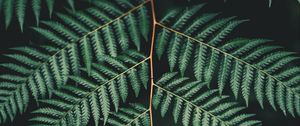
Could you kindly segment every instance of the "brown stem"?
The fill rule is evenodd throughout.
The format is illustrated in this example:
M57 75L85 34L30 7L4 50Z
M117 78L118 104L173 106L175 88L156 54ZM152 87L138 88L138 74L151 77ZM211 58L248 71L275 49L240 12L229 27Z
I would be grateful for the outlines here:
M150 76L151 80L150 85L151 85L150 90L149 107L150 113L150 125L153 126L152 111L152 100L154 84L153 75L154 71L153 73L153 52L155 37L156 26L157 24L156 17L155 13L154 0L151 0L151 4L152 18L152 31L151 44L150 55L149 53L150 61L150 70L151 74Z

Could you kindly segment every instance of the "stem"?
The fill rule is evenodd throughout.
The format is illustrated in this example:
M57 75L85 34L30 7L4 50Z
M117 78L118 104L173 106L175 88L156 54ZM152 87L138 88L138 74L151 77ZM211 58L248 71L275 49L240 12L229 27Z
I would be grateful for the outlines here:
M153 126L152 109L152 100L153 94L154 82L153 77L154 79L153 72L154 74L153 69L153 52L155 37L156 26L157 24L155 12L154 0L151 0L151 4L152 20L152 31L151 44L150 55L149 53L150 61L150 68L151 76L150 74L151 82L150 80L151 85L150 90L149 107L150 113L150 126Z

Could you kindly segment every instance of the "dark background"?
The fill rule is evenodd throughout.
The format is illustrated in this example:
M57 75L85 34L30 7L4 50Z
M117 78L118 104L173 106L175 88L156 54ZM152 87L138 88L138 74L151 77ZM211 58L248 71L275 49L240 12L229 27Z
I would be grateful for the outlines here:
M238 16L243 19L250 19L250 21L240 26L236 35L241 37L260 38L266 38L275 40L274 44L280 45L286 47L288 50L300 53L300 13L300 4L295 0L273 0L272 6L268 8L268 0L229 0L225 3L221 0L191 0L187 2L189 0L155 0L157 17L161 17L170 8L195 5L202 2L207 2L208 12L222 12L222 14L229 16ZM31 32L29 26L35 26L35 21L31 13L27 13L25 25L24 33L20 33L18 22L13 22L7 31L4 29L3 18L0 18L0 38L1 42L0 49L0 54L6 53L8 48L16 46L19 46L31 44L36 44L36 42L31 42L31 40L37 40L37 36ZM261 120L265 126L280 126L284 125L289 126L293 126L300 125L300 119L291 117L290 115L286 116L285 117L281 111L276 112L267 104L265 104L266 109L262 110L256 101L251 101L247 112L252 113L256 113L256 119ZM13 123L4 124L10 126L20 126L27 125L27 121L30 117L29 113L24 113L22 117L18 116ZM173 125L171 118L159 119L155 117L160 117L160 113L154 113L154 121L155 126L165 126ZM57 11L63 12L66 4L62 2L60 5L55 7ZM88 4L78 4L77 9L87 8ZM48 19L47 10L41 13L43 19ZM37 106L34 104L30 104L27 111L29 112ZM155 64L156 67L163 66L160 64ZM147 94L143 99L149 98ZM0 62L5 62L2 57ZM154 71L158 73L161 71ZM30 11L32 10L28 9L26 10Z

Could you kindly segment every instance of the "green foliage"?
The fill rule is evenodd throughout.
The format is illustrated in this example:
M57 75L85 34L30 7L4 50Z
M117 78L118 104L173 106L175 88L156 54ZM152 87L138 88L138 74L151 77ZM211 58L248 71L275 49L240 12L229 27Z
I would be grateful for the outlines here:
M148 73L148 58L137 52L129 51L117 57L102 56L102 62L96 63L92 65L92 69L89 74L87 68L82 68L82 74L69 76L69 79L74 82L61 87L61 90L54 92L55 97L48 100L41 100L45 105L32 112L36 115L31 120L33 124L62 125L87 125L89 119L92 117L94 121L95 125L99 125L100 116L103 118L104 124L108 121L108 118L113 105L115 111L118 112L121 100L126 101L129 92L129 85L137 97L143 84L141 80L145 77L138 74L141 73ZM135 109L139 111L145 111L145 109L137 105ZM120 112L130 112L126 114L136 114L136 112L125 111L121 108ZM113 117L109 122L114 123ZM142 65L146 66L145 70ZM115 115L115 119L119 116ZM84 76L88 74L91 76ZM131 62L128 61L135 61Z
M228 96L218 96L218 90L208 90L205 88L206 82L197 81L193 81L186 77L182 77L178 76L178 73L174 72L172 73L165 73L160 79L156 81L154 85L155 87L153 99L153 107L160 110L161 115L163 118L168 110L172 111L172 115L176 124L180 120L183 126L197 126L202 125L206 126L211 125L215 126L232 125L237 125L248 126L257 125L261 122L256 120L251 120L251 117L255 115L251 114L243 114L242 111L246 108L238 106L236 102L231 102L227 100Z
M262 108L267 101L273 108L282 110L284 114L288 113L295 117L300 115L300 68L295 65L298 58L295 53L286 51L280 47L268 45L270 40L260 39L239 38L231 37L231 34L236 27L249 20L241 20L236 17L223 17L218 13L205 13L198 16L200 10L204 10L205 4L200 4L184 10L177 9L169 11L159 22L153 22L157 29L150 29L151 20L149 10L150 1L130 0L88 0L94 6L80 11L75 11L75 0L66 0L70 9L66 9L67 13L55 13L53 21L39 21L41 6L45 1L51 17L54 6L54 0L0 0L0 12L2 11L5 17L4 21L7 29L15 14L22 31L25 18L26 5L30 3L37 23L41 27L31 27L33 31L41 36L41 41L46 41L42 45L11 48L12 53L4 54L11 62L1 63L1 68L9 72L0 74L0 124L9 121L13 121L16 115L24 113L31 101L35 100L37 105L29 122L33 125L87 125L92 124L97 125L141 125L150 126L152 108L147 108L140 104L128 104L129 96L139 97L144 89L152 93L152 86L154 91L152 102L153 108L159 111L162 117L167 116L167 112L171 109L173 118L176 124L187 126L192 125L198 126L234 125L252 126L262 124L253 118L254 114L245 114L244 110L248 108L250 96L254 96ZM170 69L158 80L154 84L152 74L156 74L152 67L162 61L167 61ZM149 57L143 55L141 51L148 50L149 31L156 31L154 45L159 61L154 60L151 53ZM241 97L245 101L246 107L241 107L235 102L230 101L228 97L223 94L225 88L230 89L235 100ZM149 90L148 82L152 82ZM129 107L119 107L124 104Z
M143 21L150 21L148 20L137 20L140 15L140 9L144 9L143 12L147 12L145 6L142 8L143 4L133 10L128 11L133 4L128 5L122 4L124 8L112 8L118 10L107 10L107 6L103 7L96 4L96 7L89 8L83 11L74 13L70 11L69 15L58 13L57 14L58 21L42 21L43 26L38 28L34 26L32 29L45 38L46 43L39 47L31 47L31 46L12 48L14 53L4 55L15 61L8 63L2 63L1 67L15 72L11 73L3 73L0 77L4 86L8 84L13 86L8 88L4 87L0 89L4 93L1 97L0 108L1 114L0 118L1 122L5 122L8 119L13 120L17 113L22 113L27 107L31 95L37 102L37 100L51 97L53 90L60 89L66 82L70 74L75 75L80 75L80 69L83 65L86 69L89 75L91 71L92 62L103 60L104 55L116 57L119 54L126 50L128 50L132 42L137 45L135 48L139 49L142 42L143 35L139 26L139 23L144 24L150 24ZM120 5L119 3L113 1L109 2L107 1L108 6ZM134 42L130 39L138 36L141 36ZM128 25L135 25L134 29L125 27ZM126 21L130 13L131 21ZM131 74L132 78L136 77L136 74ZM137 95L139 87L135 87ZM120 14L114 12L121 12ZM133 30L136 32L131 32Z
M299 57L295 56L295 53L286 51L278 46L271 46L267 43L271 40L259 39L236 38L234 39L228 37L234 28L247 20L238 20L234 17L217 19L217 14L205 14L195 19L192 16L186 17L186 13L172 13L168 17L164 17L161 27L157 36L157 40L156 51L159 59L165 52L169 63L170 70L179 69L182 76L184 76L188 67L192 65L192 69L194 72L194 76L197 80L207 82L209 88L211 82L218 82L219 93L221 96L226 85L229 85L236 99L241 95L248 107L250 95L254 95L262 108L264 107L264 101L268 101L271 106L275 109L280 108L284 114L289 113L293 116L300 115L300 102L299 67L295 65ZM167 24L182 24L184 27L174 27L174 25L168 28ZM200 7L194 7L188 10L198 9ZM193 22L188 24L185 22Z
M39 25L40 15L43 5L41 4L45 4L47 7L49 15L50 18L52 15L55 2L55 0L1 0L0 8L0 12L1 12L3 8L3 13L5 20L5 28L7 29L11 23L14 16L15 16L20 26L21 31L23 31L23 27L26 13L27 6L30 6L32 12L35 17L36 24ZM67 2L72 9L74 10L74 0L67 0Z
M119 126L124 125L129 126L127 125L134 126L150 126L150 120L149 113L149 109L147 109L141 104L135 103L131 103L130 102L129 107L120 108L120 110L119 112L115 112L110 114L111 116L108 121L108 124L114 126Z

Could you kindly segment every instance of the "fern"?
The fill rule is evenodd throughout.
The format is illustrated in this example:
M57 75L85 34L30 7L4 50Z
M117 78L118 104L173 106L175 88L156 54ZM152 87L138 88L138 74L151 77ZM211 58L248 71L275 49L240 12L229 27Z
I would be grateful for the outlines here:
M34 124L61 125L87 125L89 118L93 117L95 125L99 125L99 117L102 116L105 124L108 120L110 113L111 109L111 105L113 105L116 112L118 112L121 99L126 100L128 94L128 90L129 84L137 97L143 84L141 80L145 76L139 76L138 73L146 72L147 74L148 68L147 61L149 58L143 56L136 52L130 51L122 55L115 58L114 57L104 56L102 63L94 63L90 75L91 76L84 77L84 73L88 74L86 68L82 68L82 75L72 76L68 78L78 85L68 84L62 87L60 91L54 91L55 97L49 100L42 100L41 102L46 104L32 113L38 115L31 119ZM129 63L128 60L136 62L133 64ZM142 64L146 66L146 70L142 66ZM122 108L119 112L125 112ZM136 109L141 109L139 105ZM56 112L61 111L58 113Z
M41 28L33 27L33 30L45 37L49 42L40 47L22 47L12 48L15 52L12 54L6 54L6 56L16 61L12 63L3 63L1 66L6 69L15 71L15 73L2 74L0 78L4 84L14 85L15 88L0 88L1 92L10 92L1 96L0 110L2 113L1 122L5 122L9 114L9 120L13 120L17 113L22 113L26 108L29 102L29 96L33 96L36 101L42 99L51 97L53 90L59 89L66 83L68 74L79 75L81 65L86 67L88 75L91 71L92 62L97 61L101 61L104 55L116 56L123 51L129 49L129 46L132 41L128 41L133 37L141 36L140 29L137 24L132 24L138 21L125 21L129 14L133 17L137 17L141 14L139 9L146 9L148 8L143 7L146 1L130 10L129 6L126 8L113 8L123 13L124 14L115 14L115 16L111 15L114 11L104 11L111 7L110 6L104 8L98 7L89 8L81 12L87 14L78 16L77 13L69 12L70 16L58 13L57 17L63 19L59 21L42 21L46 28ZM131 32L132 28L126 28L127 25L136 25L135 34L123 34L127 32ZM107 0L108 5L118 5L118 2L108 2ZM18 108L10 108L4 106L16 106L19 104ZM138 40L133 43L139 43L143 40ZM101 17L107 17L109 20L105 20ZM149 24L141 21L138 23ZM102 20L102 22L98 22L95 20ZM20 69L15 69L17 65ZM138 49L141 47L135 47ZM146 10L142 12L147 12Z
M162 22L158 25L162 27L158 33L156 49L158 59L165 53L168 55L169 67L172 72L177 65L183 77L189 65L193 65L194 76L200 81L206 81L209 88L210 87L210 83L214 81L213 76L217 76L216 81L218 82L219 94L222 94L226 84L229 84L235 98L238 98L241 94L247 106L248 104L250 95L254 94L262 109L264 101L268 101L271 106L275 109L278 107L282 110L284 114L289 113L293 116L300 115L300 108L299 104L300 98L299 72L299 68L295 64L297 59L300 59L294 53L283 50L282 47L276 46L270 46L266 44L271 40L259 39L254 39L238 38L230 40L228 36L235 27L248 20L238 20L233 17L220 19L216 19L216 14L204 14L197 19L189 18L187 19L184 15L187 13L179 14L175 13L168 17L164 17L164 20L175 20L174 24L185 24L188 22L192 21L191 25L185 25L184 27L177 29L167 26L171 22ZM197 28L203 29L199 31ZM215 21L210 20L215 19Z
M135 126L150 126L150 121L149 112L150 110L145 108L143 105L136 103L132 103L128 105L130 106L125 108L120 108L120 110L119 112L115 112L110 114L111 116L108 121L108 124L114 126L126 125L126 126L130 125Z
M155 17L151 19L147 4L152 6L151 15L155 16L154 1L124 0L112 0L90 1L94 6L81 11L74 11L75 4L73 0L67 0L70 9L66 9L67 13L55 13L55 21L41 21L41 27L31 27L34 32L42 36L43 45L11 48L13 53L4 55L13 62L0 64L8 72L0 74L0 123L4 123L8 120L13 121L16 115L25 112L31 101L36 100L37 105L29 122L33 125L137 125L153 125L152 107L160 112L162 117L167 116L168 111L172 109L172 115L175 123L183 126L196 125L213 125L261 125L260 121L253 119L254 114L245 114L244 110L248 107L250 95L254 95L261 107L267 102L275 109L279 109L294 116L300 115L299 76L300 68L294 64L298 58L294 53L286 51L278 46L271 46L267 43L271 40L240 38L230 37L231 32L238 26L249 20L240 20L236 17L221 18L220 13L208 13L197 16L199 11L204 9L206 4L200 4L184 10L176 9L169 12L158 22ZM3 5L7 4L5 11L15 11L13 7L17 1L16 14L20 24L23 28L25 5L30 1L24 0L17 0L11 1L5 0ZM158 65L165 64L161 61L168 61L169 68L159 80L154 81L154 68L153 64ZM237 99L242 96L247 107L241 107L235 102L230 101L223 91L227 87L232 91L232 95ZM150 96L149 109L140 104L128 104L131 95L136 101L143 94L143 101L148 92ZM32 0L34 13L39 23L39 11L42 4L40 0ZM53 0L47 0L51 14L54 5ZM147 43L150 31L152 31L150 50ZM144 51L150 51L150 56L143 56ZM156 54L159 60L153 58L153 47ZM14 17L13 13L4 13L9 17ZM119 107L124 104L130 107ZM154 29L149 29L152 24Z
M184 126L215 125L241 125L245 126L258 125L260 121L250 119L254 114L241 114L241 111L245 109L244 107L240 107L234 102L225 101L228 96L218 96L217 90L209 90L202 88L206 85L205 82L197 81L190 81L190 79L186 77L181 77L175 72L171 73L165 73L160 79L156 81L154 85L155 87L153 99L153 107L157 109L160 108L160 112L162 117L164 117L167 111L171 110L175 123L178 123L180 120Z
M27 6L31 5L30 6L31 10L32 11L35 18L36 24L39 25L41 9L42 8L42 4L46 4L48 11L50 19L52 15L55 2L55 0L2 0L0 6L0 12L1 12L3 8L3 13L5 20L5 28L7 29L11 23L14 16L15 16L20 26L21 31L23 31L24 20L25 20ZM74 10L74 0L66 0L70 7Z

